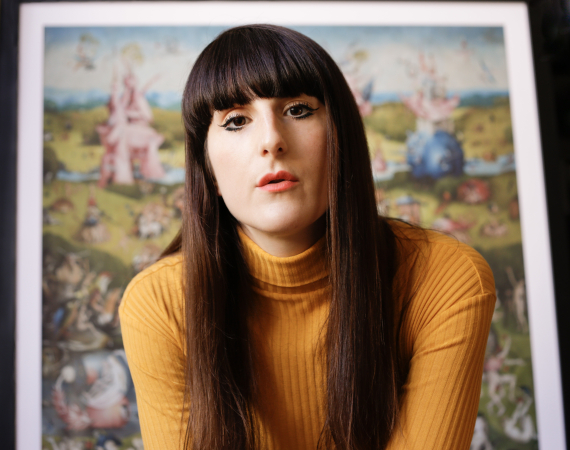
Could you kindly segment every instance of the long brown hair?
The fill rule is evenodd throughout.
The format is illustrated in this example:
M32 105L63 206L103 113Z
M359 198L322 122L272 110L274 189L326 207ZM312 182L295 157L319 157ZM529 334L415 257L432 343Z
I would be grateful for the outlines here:
M327 377L326 418L319 443L319 448L354 449L381 449L385 447L398 420L398 390L401 384L397 362L395 303L393 281L397 266L396 239L388 222L377 214L368 149L364 129L355 100L338 66L317 43L296 31L272 25L252 25L233 28L222 33L199 56L189 76L184 93L182 110L186 134L186 204L181 232L164 253L182 251L185 264L187 383L186 397L190 411L185 445L196 450L243 450L256 448L255 400L256 374L253 369L254 360L246 323L251 295L247 268L242 252L236 222L218 194L206 150L207 133L214 110L222 110L237 104L247 104L255 98L292 97L303 93L317 98L326 106L329 195L326 235L330 268L331 301L323 342Z

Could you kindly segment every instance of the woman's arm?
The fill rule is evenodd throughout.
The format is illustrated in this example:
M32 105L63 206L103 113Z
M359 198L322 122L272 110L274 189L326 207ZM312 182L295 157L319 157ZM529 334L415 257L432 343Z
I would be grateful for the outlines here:
M140 423L145 450L179 450L184 447L180 444L187 421L187 415L183 415L184 385L184 365L183 338L180 325L182 317L181 298L181 290L172 286L181 285L176 275L180 270L169 258L138 275L127 288L120 307L121 329L129 366L135 386Z
M495 303L495 289L492 270L478 252L454 239L438 233L427 231L411 236L420 240L402 241L404 245L408 245L417 258L409 258L400 269L397 279L401 286L411 286L412 298L408 299L399 339L402 349L402 356L408 372L400 403L401 411L399 426L394 430L388 450L469 450L479 403L485 350ZM415 232L404 228L405 233Z
M388 450L467 450L470 446L479 402L483 363L486 344L495 301L495 294L488 293L456 302L453 306L440 313L418 333L413 346L413 355L410 362L410 368L401 403L401 420L399 426L394 432Z

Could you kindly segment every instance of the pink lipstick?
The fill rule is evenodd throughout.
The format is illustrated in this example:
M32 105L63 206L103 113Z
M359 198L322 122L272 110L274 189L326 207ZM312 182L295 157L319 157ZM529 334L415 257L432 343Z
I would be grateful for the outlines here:
M298 179L288 172L282 170L273 174L271 173L267 174L261 178L257 185L257 187L265 191L272 192L280 192L285 191L295 186L299 183Z

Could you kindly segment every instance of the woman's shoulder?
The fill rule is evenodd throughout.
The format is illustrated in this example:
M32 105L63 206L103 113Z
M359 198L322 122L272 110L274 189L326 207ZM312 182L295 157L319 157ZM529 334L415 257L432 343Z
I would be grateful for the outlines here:
M125 291L125 295L131 291L150 286L158 286L163 285L170 288L180 287L172 284L173 280L181 281L182 269L182 255L179 253L175 253L159 260L137 274L129 283Z
M158 261L137 274L129 283L124 293L119 310L122 319L127 316L135 320L142 321L150 325L156 326L158 321L170 321L181 322L183 311L184 290L182 284L182 266L183 260L181 254L173 254Z
M181 270L183 258L181 253L177 252L162 258L147 267L138 273L132 280L130 284L136 284L139 280L143 280L152 277L156 277L160 278L174 271L180 272Z
M390 225L396 237L400 251L401 259L397 277L405 277L408 284L415 285L420 291L441 292L446 292L448 298L452 293L462 298L466 298L489 294L495 295L495 288L493 274L488 264L478 251L453 237L436 231L414 226L398 221L391 221Z

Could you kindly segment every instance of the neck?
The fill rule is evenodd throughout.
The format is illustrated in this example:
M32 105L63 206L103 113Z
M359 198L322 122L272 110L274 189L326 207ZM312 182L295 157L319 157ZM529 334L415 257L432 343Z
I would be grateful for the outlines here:
M296 233L284 234L272 234L263 232L243 224L239 224L242 230L247 237L248 237L265 252L273 256L280 257L288 257L297 255L302 253L312 246L324 235L326 227L326 219L324 215L319 219L309 228Z

